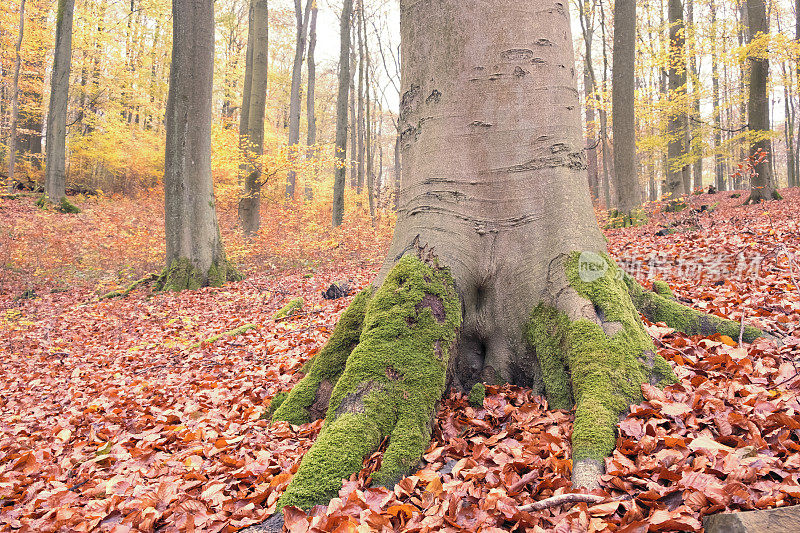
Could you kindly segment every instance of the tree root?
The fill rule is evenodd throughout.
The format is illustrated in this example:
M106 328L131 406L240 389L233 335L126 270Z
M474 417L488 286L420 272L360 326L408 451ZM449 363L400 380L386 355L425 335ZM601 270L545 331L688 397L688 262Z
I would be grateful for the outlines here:
M100 296L100 300L126 296L140 285L158 280L161 275L157 273L152 273L130 284L122 290L112 291Z
M461 304L448 270L406 255L395 266L375 294L360 294L342 318L329 343L336 341L338 348L327 354L319 353L308 376L300 382L276 411L274 419L289 418L295 409L310 411L323 400L321 392L331 388L324 427L316 442L304 458L289 486L278 502L278 509L291 505L306 509L329 500L338 493L342 480L362 467L363 460L377 448L384 437L389 437L389 445L383 456L381 468L371 477L374 483L391 486L416 465L429 442L435 408L445 389L450 349L461 321ZM357 346L350 351L342 342L346 336L352 339L363 311L363 326ZM321 379L327 365L345 368L339 378ZM349 322L336 339L338 331L345 321Z
M256 328L256 324L252 323L248 323L239 327L229 330L223 332L196 343L190 346L189 349L194 349L199 348L203 343L207 344L212 343L224 337L231 337L239 335L248 331L252 329Z
M652 323L663 322L668 326L689 335L699 335L708 336L718 333L734 339L738 338L741 325L737 322L701 312L681 304L674 300L643 288L635 279L628 275L624 275L624 281L631 299L638 310ZM745 342L752 342L757 338L767 336L760 329L746 325L743 332L742 337Z

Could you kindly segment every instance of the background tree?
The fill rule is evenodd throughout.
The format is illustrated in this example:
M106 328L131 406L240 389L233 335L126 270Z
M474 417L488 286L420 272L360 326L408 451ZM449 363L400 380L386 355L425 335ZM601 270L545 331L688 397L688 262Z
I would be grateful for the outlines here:
M65 197L66 173L66 159L67 109L69 90L69 81L72 53L72 35L74 0L59 0L57 9L55 43L53 66L51 76L51 87L49 109L47 119L45 190L48 200L59 205Z
M307 159L314 160L318 158L320 152L317 146L317 130L315 108L316 86L316 73L315 54L317 37L316 28L318 9L316 0L312 0L312 5L308 33L307 74L307 101L306 105L307 113L307 148L306 155ZM304 196L307 201L313 200L313 188L307 179L304 191ZM318 165L313 162L313 179L316 180L318 172Z
M750 145L751 155L761 151L766 152L767 157L755 165L754 174L751 180L751 191L746 203L755 203L774 199L775 193L771 162L773 157L771 143L769 138L770 124L768 89L769 62L763 49L759 49L758 40L767 33L766 6L762 0L747 0L748 33L748 53L747 60L750 71L748 89L748 126L753 136Z
M288 141L290 153L290 160L296 160L299 150L301 98L302 65L306 47L308 27L313 0L307 0L304 10L300 0L295 0L295 10L297 37L296 38L294 59L292 71L292 78L289 117L289 134ZM296 185L296 171L291 167L287 175L286 199L294 199Z
M326 347L316 355L309 372L276 410L273 418L297 424L325 416L325 426L277 504L306 508L327 501L387 436L390 441L372 482L388 486L415 467L428 444L435 407L448 385L466 391L481 381L492 383L508 381L546 393L550 407L577 407L572 442L574 484L596 488L603 460L616 446L615 428L621 413L641 398L641 383L667 384L676 380L668 364L658 356L633 304L650 317L689 331L737 331L740 324L704 315L643 289L611 262L593 212L586 177L568 12L544 0L534 4L521 0L487 3L445 0L433 3L408 1L400 7L404 93L401 102L403 177L397 224L388 255L372 286L358 295L340 320ZM747 339L761 334L749 327Z
M173 39L169 89L166 111L166 143L164 183L165 203L166 267L160 286L166 290L179 290L221 285L227 280L239 279L239 275L226 259L219 233L210 165L213 73L214 69L214 0L173 0Z
M615 143L614 160L616 203L618 211L623 214L627 223L632 223L632 213L641 205L641 197L636 156L635 85L636 19L636 0L616 0L614 7L614 37L612 91L612 113L613 135Z
M667 134L669 138L668 153L668 173L663 191L675 194L688 194L690 190L688 171L684 158L687 151L686 141L687 121L686 92L687 86L685 48L685 33L683 4L682 0L668 0L669 28L669 60L668 83L669 93L672 104L669 117L669 126Z
M338 92L336 108L336 126L335 151L334 155L335 161L335 174L333 190L332 215L332 226L336 227L342 224L344 215L344 196L346 180L347 158L348 93L350 81L350 34L352 11L352 0L344 0L340 21L340 48L338 82Z
M244 178L244 194L239 201L238 212L240 223L245 233L250 234L258 230L260 225L261 172L263 149L268 69L268 52L269 40L268 17L268 0L251 0L248 18L248 33L246 55L246 63L239 130L240 146L243 156L240 171Z
M19 113L19 81L21 62L21 54L20 52L24 34L25 12L25 0L21 0L19 10L19 27L17 40L15 46L15 55L11 93L11 102L12 108L9 141L8 183L11 188L14 182L15 176L16 153L17 147L17 125Z

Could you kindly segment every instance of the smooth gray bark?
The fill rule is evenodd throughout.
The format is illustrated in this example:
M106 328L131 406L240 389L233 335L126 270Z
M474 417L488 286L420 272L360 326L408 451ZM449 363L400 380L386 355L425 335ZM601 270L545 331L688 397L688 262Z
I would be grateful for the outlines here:
M614 39L612 89L612 121L613 127L616 206L620 212L629 215L641 205L641 193L637 170L636 151L635 98L636 5L636 0L616 0L614 8Z
M357 173L357 179L356 184L357 192L360 194L364 186L365 176L365 130L367 126L365 121L364 78L364 67L365 63L364 46L364 36L362 30L363 11L364 7L364 1L360 0L357 5L356 16L354 22L356 27L358 64L357 107L356 125L357 133L356 165Z
M20 0L19 17L18 37L15 44L15 57L12 77L11 92L11 115L9 139L8 170L9 189L13 187L15 176L15 171L17 144L17 127L19 112L19 79L21 63L21 56L20 52L24 34L25 8L25 0Z
M319 150L316 146L316 125L315 102L316 74L315 56L316 42L316 26L318 9L314 1L311 12L308 33L307 72L307 137L307 148L306 155L307 159L313 159L313 178L315 181L318 173L318 163L316 160L319 154ZM305 199L309 201L313 199L313 189L310 182L307 180L305 185L304 194Z
M307 34L311 8L313 0L307 0L304 10L300 0L295 0L296 39L291 82L288 141L289 147L289 162L290 166L287 176L286 191L285 195L288 200L294 199L296 186L296 172L294 164L299 154L300 120L301 112L301 95L302 67L306 46Z
M715 186L718 191L724 191L726 187L724 170L724 161L721 130L722 129L721 112L720 87L718 66L716 60L712 60L711 64L712 70L712 95L714 134ZM716 57L717 51L717 12L715 0L711 0L709 4L711 17L711 27L712 31L711 46L712 58Z
M211 171L211 142L212 96L214 64L214 0L174 0L172 5L173 19L173 39L169 89L166 112L165 186L166 277L165 286L170 289L194 288L205 285L220 285L229 275L218 227Z
M687 194L691 193L688 177L688 168L679 162L687 153L686 137L687 131L687 110L685 104L686 91L687 87L683 4L681 0L669 0L668 7L670 63L668 71L668 86L670 99L679 102L674 103L669 115L668 130L668 165L666 181L664 185L664 191L674 195Z
M240 164L240 179L244 180L243 197L239 199L238 212L239 222L244 232L249 235L259 230L260 224L261 166L260 158L263 153L264 123L266 104L269 35L268 30L268 0L251 0L248 18L248 40L246 52L246 63L239 131L241 149L243 158Z
M578 2L580 19L584 43L584 75L583 79L585 99L586 141L588 182L593 199L599 199L599 181L597 148L598 144L595 135L596 120L595 101L596 84L592 62L593 20L592 14L586 8L584 2Z
M347 166L347 153L348 93L350 81L350 63L349 59L350 47L350 24L352 13L352 0L344 0L340 22L340 50L338 82L336 136L335 143L335 173L333 193L332 218L332 226L337 227L342 224L344 213L344 194Z
M53 66L51 76L51 91L47 121L46 148L45 191L49 201L58 204L65 197L66 174L66 157L67 111L72 50L72 31L74 8L74 0L59 0L57 9L56 30Z
M765 134L770 131L768 89L767 85L769 72L769 63L767 57L761 57L755 54L750 54L747 58L750 72L748 88L748 126L750 131ZM772 153L770 138L763 138L750 142L750 156L760 150L767 152L767 159L755 166L755 173L751 180L751 191L746 203L756 203L763 201L772 200L775 193L775 186L771 170L771 163ZM763 0L747 0L748 28L748 43L752 43L754 39L768 31L767 27L766 10Z
M687 27L692 37L692 46L689 52L689 64L692 80L692 108L693 116L699 121L693 122L690 131L690 146L693 156L696 158L692 166L692 186L695 188L703 186L702 178L703 168L703 151L702 126L699 120L701 117L701 103L700 68L698 64L698 59L696 29L694 23L694 0L687 0ZM712 57L712 62L717 59Z

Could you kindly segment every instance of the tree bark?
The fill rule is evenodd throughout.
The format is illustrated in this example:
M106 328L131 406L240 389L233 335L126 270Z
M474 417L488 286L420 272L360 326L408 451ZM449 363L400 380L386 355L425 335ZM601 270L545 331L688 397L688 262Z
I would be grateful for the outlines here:
M66 173L66 158L67 110L70 72L72 51L72 30L74 6L74 0L59 0L57 10L54 59L51 77L51 90L47 122L46 151L45 191L49 201L59 205L65 197Z
M306 201L313 201L313 188L310 181L316 181L318 170L318 160L319 151L316 145L316 126L315 103L316 71L315 59L316 39L316 26L318 9L315 0L312 5L308 33L307 72L307 144L306 158L312 161L312 179L306 181L304 189L304 196Z
M608 135L607 113L605 107L607 100L605 95L604 97L603 104L599 110L601 143L602 147L603 185L604 205L607 210L612 208L611 181L611 173L609 167L609 161L612 157ZM600 0L599 3L601 22L601 37L602 47L603 69L602 89L604 95L607 93L608 59L604 3Z
M390 485L415 467L429 442L437 402L448 386L467 391L480 383L509 381L545 394L552 408L577 407L572 437L573 481L578 486L597 487L604 457L614 451L616 423L631 403L641 400L641 383L664 385L676 381L668 364L658 356L633 304L671 323L683 321L693 331L706 331L711 323L692 310L645 290L619 270L606 253L605 241L597 225L586 181L578 93L576 89L569 14L564 3L516 0L501 5L459 0L426 3L404 0L401 10L403 74L400 116L404 159L403 185L395 234L385 262L372 285L355 298L305 376L274 412L273 419L299 423L326 416L324 428L277 504L307 508L329 500L386 436L390 439L379 470L371 477L377 484ZM740 327L738 322L722 321L726 328Z
M304 10L300 0L295 0L296 36L295 54L293 63L290 100L288 145L289 143L289 161L290 167L287 174L286 195L287 200L294 200L296 185L296 172L294 165L299 153L301 102L302 65L305 52L310 13L313 0L307 0Z
M358 71L357 102L357 114L356 118L357 138L357 150L356 155L357 179L356 186L358 195L363 190L365 179L365 132L367 125L365 121L365 103L364 92L365 88L364 79L365 70L364 37L362 30L362 21L363 17L364 1L360 0L357 5L356 16L354 22L356 27L357 41Z
M225 257L218 226L210 163L213 77L214 65L214 0L174 0L172 5L173 19L173 40L169 90L166 112L166 137L164 185L165 197L166 268L161 278L160 287L165 290L193 289L208 285L219 286L227 280L241 279Z
M689 147L695 160L692 166L692 188L703 187L702 175L703 171L703 145L701 117L701 99L702 89L700 83L700 67L698 66L697 35L694 19L694 0L687 0L687 20L692 44L689 53L689 61L692 83L692 114L697 120L689 130L690 134L690 140ZM711 59L716 62L716 57Z
M776 195L775 185L771 170L771 164L772 152L770 139L766 136L770 130L770 122L768 92L767 86L769 71L769 64L768 59L750 49L747 58L750 69L748 89L748 129L757 136L750 143L750 154L752 155L761 150L767 153L766 159L755 166L753 176L751 180L751 191L746 203L755 203L775 199ZM766 10L763 0L747 0L748 28L748 45L752 45L753 41L768 31L767 27Z
M344 191L346 182L347 162L347 136L348 114L348 92L350 85L350 25L352 14L352 0L344 0L340 22L340 50L338 82L336 136L335 141L335 172L333 192L332 217L332 226L337 227L342 224L344 213Z
M369 209L371 222L374 227L376 222L375 211L375 196L373 166L372 125L370 94L370 66L366 24L362 6L359 14L362 37L362 58L364 62L364 86L365 90L364 97L365 110L364 125L365 134L364 139L363 157L365 158L363 165L365 167Z
M669 114L668 137L668 171L664 191L673 194L687 194L691 193L686 166L682 161L687 152L686 140L687 124L686 89L687 82L686 75L686 67L683 4L681 0L669 0L668 5L670 63L668 74L668 85L670 98L672 102Z
M11 92L11 115L9 139L8 170L8 183L9 189L13 188L15 177L16 154L17 148L17 127L19 112L19 79L21 63L21 56L20 52L24 34L25 10L25 0L21 0L19 10L19 21L18 36L15 46L15 56L12 79Z
M616 0L614 7L614 46L613 50L612 107L613 138L615 143L614 158L616 206L620 213L632 221L632 214L641 204L641 191L638 177L636 155L635 90L636 11L636 0Z
M260 227L261 163L260 159L263 154L264 120L266 105L269 36L268 29L268 0L251 0L248 16L248 39L246 51L246 63L239 131L239 139L242 158L239 168L240 179L244 181L244 195L239 199L238 212L239 222L245 234L255 233Z
M711 64L712 70L712 99L714 127L714 150L715 172L715 185L717 190L721 192L726 189L724 170L724 165L721 129L722 129L721 112L720 90L718 66L716 60L712 60ZM709 5L711 16L711 29L712 33L711 44L712 59L717 57L717 17L715 1L711 0Z
M588 182L593 199L599 199L599 181L597 147L598 143L595 136L596 121L595 112L595 99L596 83L592 63L593 19L583 2L578 2L580 19L584 43L584 76L583 80L585 97L586 141Z

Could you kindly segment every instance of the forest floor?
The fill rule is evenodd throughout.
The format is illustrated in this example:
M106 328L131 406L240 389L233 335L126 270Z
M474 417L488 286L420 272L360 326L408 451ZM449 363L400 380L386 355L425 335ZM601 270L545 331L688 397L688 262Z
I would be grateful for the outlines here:
M163 209L156 200L84 200L79 216L35 209L32 197L0 202L0 531L232 531L266 519L320 430L321 422L296 426L259 420L272 395L295 384L302 364L321 348L352 297L325 301L320 294L333 282L347 279L354 293L368 284L379 266L391 232L390 220L375 230L354 216L347 230L327 231L322 210L298 216L279 209L265 217L266 232L254 245L242 241L232 229L234 214L221 210L223 233L230 254L249 276L242 282L177 294L153 294L143 285L124 298L101 300L97 296L158 268L163 254ZM763 339L746 346L729 337L690 337L658 325L647 325L661 354L672 364L681 382L663 391L644 386L645 401L620 422L617 451L606 463L601 502L572 504L528 513L519 507L570 490L572 412L548 410L544 400L519 387L489 387L483 408L474 408L457 392L443 400L423 467L391 489L365 487L379 460L378 452L344 485L338 498L308 514L289 508L285 517L291 532L318 531L700 531L703 515L728 510L759 509L800 503L800 289L797 285L800 242L800 190L783 191L785 200L745 208L731 193L692 196L689 209L666 215L654 204L648 225L607 231L611 253L645 285L653 276L668 282L678 299L700 309L757 325L781 338L781 346ZM272 317L291 297L305 300L303 312L278 322ZM251 323L256 326L242 334L204 343L212 336Z

